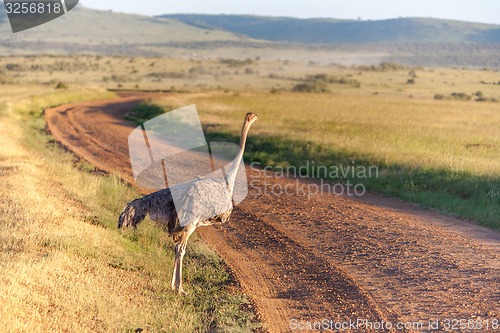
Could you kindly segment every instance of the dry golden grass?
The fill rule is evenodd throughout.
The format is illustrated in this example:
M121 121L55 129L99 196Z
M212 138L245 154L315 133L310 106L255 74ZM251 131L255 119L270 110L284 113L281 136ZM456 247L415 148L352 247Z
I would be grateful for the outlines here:
M0 69L7 64L25 65L21 70L0 72L0 118L3 129L0 133L0 275L0 330L17 332L74 331L130 331L140 327L153 331L182 332L205 331L216 328L221 331L248 331L253 323L237 308L246 301L239 295L212 297L228 279L215 254L194 238L190 245L185 271L194 293L189 299L180 299L167 289L172 263L171 244L167 237L146 223L138 233L121 234L113 229L120 206L136 194L121 185L112 177L99 177L75 170L71 156L55 148L46 148L48 139L40 130L45 126L40 114L42 107L85 99L110 97L101 88L136 88L189 90L193 92L178 92L159 102L171 108L196 103L203 122L216 132L237 134L244 112L256 112L261 120L252 129L250 144L255 145L253 158L272 164L300 164L306 158L326 163L339 163L338 156L373 162L383 167L402 166L406 170L397 176L401 186L386 193L463 216L480 219L498 228L498 198L484 196L490 187L493 196L500 177L500 103L433 99L436 94L447 96L455 92L474 93L480 90L486 97L500 99L497 85L483 85L479 81L498 82L498 72L454 69L416 69L415 84L407 84L409 70L381 72L293 63L259 61L247 66L234 68L215 60L199 62L183 59L121 58L84 56L80 57L0 57ZM362 87L334 84L328 85L329 93L293 93L289 90L307 75L321 73L359 80ZM444 187L455 195L455 189L476 195L469 201L426 192L428 185ZM422 168L429 183L413 183ZM321 150L302 152L309 143L325 147ZM57 82L66 83L71 89L54 91ZM42 70L34 70L32 65L48 66ZM382 192L387 184L374 184ZM216 308L216 312L204 314L205 310ZM291 138L305 144L292 143ZM245 74L246 67L253 69ZM235 312L239 319L234 323Z
M325 69L331 76L355 78L361 82L361 87L327 83L328 92L299 93L284 90L273 93L260 90L224 90L174 94L156 102L170 109L190 104L197 104L202 121L217 138L236 140L240 120L246 112L256 112L261 120L252 130L254 134L248 143L253 146L249 158L269 166L305 166L307 162L326 167L342 165L375 165L380 169L379 178L362 180L369 190L402 198L440 211L470 219L494 228L499 228L500 142L500 98L498 86L481 82L495 82L495 72L452 69L418 69L414 84L405 83L411 73L407 70L384 72L347 69ZM468 96L470 100L454 100L452 94L462 92ZM479 103L477 95L486 96L487 100ZM446 98L435 99L436 92ZM438 82L444 76L446 81Z
M243 296L225 291L226 272L221 269L216 254L195 238L189 248L195 259L187 257L186 278L198 281L190 286L191 296L187 298L180 297L170 291L169 282L173 257L169 237L158 229L146 224L139 233L120 233L115 226L119 209L136 194L113 177L103 177L76 170L71 155L47 143L48 138L40 130L43 126L43 118L39 118L39 107L81 99L105 97L109 94L93 90L80 92L68 91L56 93L40 89L41 97L33 95L26 89L17 100L12 98L2 107L1 122L6 131L0 131L0 227L0 319L0 330L4 332L43 332L56 331L79 332L114 332L133 331L139 327L146 331L185 332L204 332L216 327L219 331L249 331L256 325L251 313L241 310L241 305L247 302ZM206 314L206 308L213 310Z
M254 130L255 134L314 142L341 150L354 152L359 156L364 156L376 160L416 167L442 168L458 172L468 172L482 176L500 176L500 104L456 101L436 101L432 99L411 100L381 96L366 95L362 92L346 92L327 94L293 93L287 92L272 94L257 92L241 92L236 95L222 92L186 94L173 95L159 102L171 108L192 103L198 104L203 123L230 126L233 131L237 131L239 120L246 112L256 112L261 120Z
M34 332L59 331L118 331L136 322L151 320L151 314L144 311L143 305L152 302L149 298L137 291L148 288L151 283L139 273L117 271L98 258L110 255L117 251L115 243L120 243L119 236L97 226L81 222L82 210L62 190L58 179L54 177L55 169L40 159L40 155L24 147L19 141L23 132L15 122L2 118L3 125L9 130L1 132L0 167L0 195L2 199L0 219L1 225L0 233L1 245L0 258L2 292L0 296L1 331ZM166 305L157 309L167 316L175 316L175 312Z

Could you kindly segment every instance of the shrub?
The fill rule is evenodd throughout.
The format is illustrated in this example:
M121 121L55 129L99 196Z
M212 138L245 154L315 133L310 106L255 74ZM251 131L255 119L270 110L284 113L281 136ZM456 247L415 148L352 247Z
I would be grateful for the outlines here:
M250 65L254 64L254 60L250 59L243 60L235 59L221 59L220 58L219 63L227 65L230 67L241 67Z
M203 66L199 65L200 66L191 67L189 70L189 74L194 75L205 75L210 74L210 70Z
M187 75L183 72L177 72L173 71L171 72L152 72L147 74L146 77L152 78L155 79L171 78L178 79L185 78L186 76Z
M18 64L17 64L10 63L5 65L5 69L8 71L18 71L16 72L22 71L24 70L23 66Z
M456 93L454 92L449 95L437 94L434 97L434 99L439 100L460 100L467 101L471 99L472 98L468 95L464 93Z
M131 80L126 76L124 75L119 75L113 74L112 75L110 79L110 80L114 82L127 82Z
M58 82L56 86L55 85L55 89L68 89L68 86L62 82Z
M390 71L407 70L408 66L392 62L383 62L378 65L365 65L353 66L353 69L368 71L372 71L385 72Z
M126 114L124 118L133 122L139 125L143 123L160 115L165 113L165 110L160 106L154 104L148 103L143 103L134 107L131 112Z
M355 79L343 77L339 78L335 76L322 73L322 74L311 75L307 75L305 79L304 80L308 82L317 82L328 83L337 84L350 85L357 88L361 86L361 82Z
M462 100L469 101L471 98L471 96L470 96L465 93L455 93L455 92L451 94L451 98L457 100Z
M296 84L292 89L292 91L297 92L329 92L327 88L325 83L320 81L316 81L312 82L307 82Z
M484 95L481 91L477 91L474 95L479 99L485 98L484 97Z

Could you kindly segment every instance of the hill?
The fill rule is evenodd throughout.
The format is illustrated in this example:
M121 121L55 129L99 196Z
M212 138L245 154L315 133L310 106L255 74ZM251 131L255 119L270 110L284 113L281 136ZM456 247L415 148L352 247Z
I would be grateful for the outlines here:
M212 29L208 30L195 27L173 19L118 13L110 11L101 11L84 8L80 6L60 18L29 30L13 34L6 16L3 5L0 5L0 51L7 54L40 52L51 53L87 53L149 55L155 54L154 50L148 50L149 46L170 43L181 43L225 41L238 41L246 39L229 32Z
M500 26L465 22L422 18L410 18L379 21L368 21L321 19L305 19L228 15L167 15L153 17L87 9L79 6L63 17L32 29L18 33L12 34L3 6L0 6L0 54L6 55L21 54L85 54L190 58L233 58L237 59L258 58L269 60L282 59L312 63L375 64L385 61L398 62L413 66L474 67L500 68Z
M192 15L179 14L175 15L164 15L160 17L174 19L204 29L220 29L258 39L274 41L313 44L361 44L365 43L426 42L438 43L443 42L500 42L500 26L449 20L426 18L404 18L374 21L326 19L301 19L285 17L270 17L239 15Z

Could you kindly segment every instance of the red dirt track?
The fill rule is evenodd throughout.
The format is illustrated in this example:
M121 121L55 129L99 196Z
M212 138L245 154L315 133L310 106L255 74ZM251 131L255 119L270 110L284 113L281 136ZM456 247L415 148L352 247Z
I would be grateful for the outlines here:
M202 228L196 230L206 242L214 247L234 273L242 288L253 300L264 322L266 329L271 332L288 332L301 323L329 320L338 325L359 319L368 319L372 324L332 331L349 332L387 332L428 331L428 320L440 320L440 331L445 331L446 320L463 319L485 324L479 332L496 331L485 326L495 319L500 320L500 233L457 219L426 211L396 200L369 194L359 198L339 197L331 195L301 196L299 192L292 195L258 195L274 185L296 189L296 180L280 178L247 168L247 174L253 185L246 200L237 207L235 215L229 224ZM136 127L124 120L123 115L139 102L157 94L126 94L119 99L78 103L45 110L48 127L55 139L75 153L100 169L117 174L133 185L127 142L128 135ZM422 322L424 326L405 329L396 327L398 322ZM392 329L375 329L382 321L392 323ZM454 332L472 332L471 328ZM298 184L310 184L302 180Z

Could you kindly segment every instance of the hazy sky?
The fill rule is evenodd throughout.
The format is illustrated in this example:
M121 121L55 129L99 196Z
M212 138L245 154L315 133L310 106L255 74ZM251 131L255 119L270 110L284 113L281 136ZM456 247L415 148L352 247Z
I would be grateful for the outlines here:
M305 18L312 17L347 18L355 19L359 17L363 19L378 19L404 17L427 17L455 19L469 21L500 24L500 0L494 0L367 0L305 0L301 1L291 0L173 0L146 0L142 1L122 0L79 0L86 7L101 9L112 9L116 11L149 15L156 15L176 13L242 14L249 14L279 16L288 16Z

